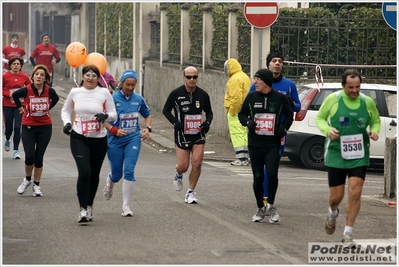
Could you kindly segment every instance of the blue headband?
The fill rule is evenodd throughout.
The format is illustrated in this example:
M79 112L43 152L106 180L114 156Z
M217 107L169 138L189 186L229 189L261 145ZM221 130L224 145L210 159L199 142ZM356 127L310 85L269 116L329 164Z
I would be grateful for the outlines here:
M122 83L124 83L124 81L128 78L132 78L136 79L137 82L138 78L138 77L135 71L133 70L125 70L122 75L121 80Z

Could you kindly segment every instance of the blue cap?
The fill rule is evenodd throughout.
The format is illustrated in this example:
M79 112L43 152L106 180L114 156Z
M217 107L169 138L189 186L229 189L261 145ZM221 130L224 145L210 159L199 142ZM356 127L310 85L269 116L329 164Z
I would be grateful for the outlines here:
M121 82L124 83L124 81L128 78L132 78L136 79L137 82L138 78L138 77L135 71L129 69L124 71L121 78Z

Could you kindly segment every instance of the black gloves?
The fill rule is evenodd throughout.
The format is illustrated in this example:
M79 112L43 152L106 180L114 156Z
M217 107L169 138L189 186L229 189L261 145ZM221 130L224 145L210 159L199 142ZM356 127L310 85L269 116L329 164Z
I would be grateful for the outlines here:
M183 128L182 124L178 121L177 120L174 124L174 129L177 131L181 130Z
M104 123L107 118L108 118L108 113L107 115L104 111L103 113L98 113L94 115L97 121L102 122L100 123Z
M72 127L71 123L67 123L63 128L63 131L66 135L70 135L70 130L71 132Z
M201 131L204 135L205 134L209 131L210 125L208 121L204 121L201 125L201 129L202 127Z
M248 129L253 130L254 131L256 127L256 123L252 120L248 120L247 123L247 125L246 125Z
M280 124L278 128L275 132L275 136L279 137L280 138L284 136L285 136L286 132L286 131L283 125Z

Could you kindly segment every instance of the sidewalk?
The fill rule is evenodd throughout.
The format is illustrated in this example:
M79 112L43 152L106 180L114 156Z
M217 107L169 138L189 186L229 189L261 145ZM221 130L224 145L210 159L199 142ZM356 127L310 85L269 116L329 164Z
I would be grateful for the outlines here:
M143 141L156 148L161 152L175 154L174 135L174 131L173 126L165 117L162 113L162 111L156 110L151 110L152 120L152 131L150 134L150 140ZM204 160L223 161L229 162L235 160L235 152L230 140L212 133L212 124L210 130L206 136L206 139ZM53 88L55 89L61 100L66 98L71 88L76 86L75 82L66 78L57 72L53 83ZM21 71L25 72L30 77L33 67L31 64L25 63ZM140 122L144 122L143 118Z

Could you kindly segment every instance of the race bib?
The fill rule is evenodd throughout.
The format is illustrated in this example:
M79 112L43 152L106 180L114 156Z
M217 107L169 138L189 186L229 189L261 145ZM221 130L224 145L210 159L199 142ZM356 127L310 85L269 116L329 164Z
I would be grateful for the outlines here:
M185 115L184 120L184 134L193 135L197 134L199 133L201 129L200 129L202 122L202 115L198 114L199 115Z
M36 97L34 98L30 98L30 104L29 102L30 108L30 116L43 116L49 113L49 108L48 99L44 97Z
M100 131L100 126L101 128L100 122L96 120L94 116L84 116L86 117L81 117L81 121L82 133L84 136L90 136L98 134Z
M363 135L361 134L358 134L354 135L350 135L342 136L340 137L341 151L341 155L343 159L348 159L346 160L363 158L365 154L364 149Z
M124 113L120 114L120 129L124 130L129 133L136 132L138 128L139 122L139 114L138 112L134 112L132 113Z
M256 113L254 117L254 122L256 123L255 132L256 134L261 135L274 135L274 129L276 117L276 114L266 113Z

